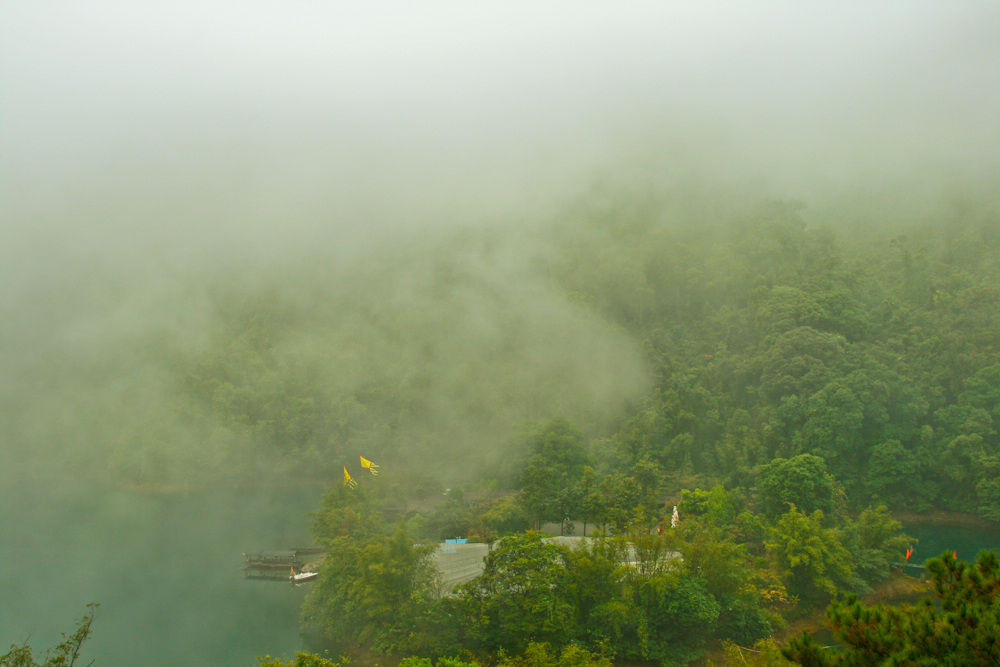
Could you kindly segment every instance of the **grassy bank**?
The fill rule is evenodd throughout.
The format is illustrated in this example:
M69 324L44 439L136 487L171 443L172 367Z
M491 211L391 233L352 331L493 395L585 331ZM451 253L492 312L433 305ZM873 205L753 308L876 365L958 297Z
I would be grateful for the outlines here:
M868 604L893 604L905 602L914 602L925 596L933 596L933 588L930 581L899 572L894 570L888 579L862 599ZM817 608L806 614L789 622L786 628L771 635L780 643L785 643L789 637L808 631L815 635L827 630L825 623L825 608ZM713 647L702 659L691 663L691 667L704 667L711 661L717 664L725 664L726 655L721 645Z
M896 511L891 513L895 519L907 525L960 526L979 530L994 531L1000 531L1000 523L988 520L973 514L943 510L934 510L927 512L916 512Z

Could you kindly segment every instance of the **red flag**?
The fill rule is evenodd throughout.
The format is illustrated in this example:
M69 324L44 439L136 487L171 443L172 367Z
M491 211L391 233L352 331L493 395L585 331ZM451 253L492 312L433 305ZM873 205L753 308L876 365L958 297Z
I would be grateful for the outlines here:
M957 559L957 551L953 551L953 557L956 561Z

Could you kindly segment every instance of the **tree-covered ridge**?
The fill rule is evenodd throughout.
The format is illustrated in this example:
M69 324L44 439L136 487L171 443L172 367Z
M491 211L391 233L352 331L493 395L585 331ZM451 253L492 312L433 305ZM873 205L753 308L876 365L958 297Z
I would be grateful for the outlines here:
M563 414L593 433L604 432L630 400L637 400L647 384L641 356L623 333L572 302L551 285L540 281L509 235L494 241L486 231L471 235L436 233L422 239L410 238L328 266L324 255L294 259L277 267L241 268L194 277L200 315L190 331L146 331L77 363L93 364L96 384L74 399L66 420L82 422L69 436L99 450L115 479L205 483L224 475L240 479L289 475L325 479L359 450L401 469L434 459L434 473L466 479L474 466L490 461L496 446L528 421ZM106 385L102 381L105 361L125 353L135 355L142 364Z
M878 501L915 507L940 506L997 518L995 392L999 366L995 307L1000 220L990 212L967 213L941 228L925 227L905 234L857 230L849 234L808 225L799 205L776 202L734 222L708 220L703 229L668 224L649 211L609 206L573 228L567 223L559 229L566 243L556 273L566 289L641 342L657 382L644 402L611 437L605 459L620 469L648 459L666 469L741 483L751 471L775 458L810 453L822 457L853 503Z
M585 428L592 465L603 473L651 464L666 472L743 483L760 464L805 453L821 456L851 502L967 510L988 518L999 517L1000 487L996 483L1000 398L992 388L1000 378L995 307L999 292L997 220L984 213L906 234L859 230L838 232L809 225L801 204L773 202L729 219L677 220L675 210L653 200L638 206L605 203L578 207L533 236L527 258L517 261L515 294L500 282L511 269L514 237L483 231L429 243L434 260L397 250L398 268L371 275L384 301L362 288L343 294L311 288L332 306L324 309L286 289L220 301L219 329L205 353L189 362L184 373L190 397L211 408L215 437L318 462L358 448L388 459L426 452L440 457L442 470L496 460L469 452L494 449L530 419L562 415ZM584 330L595 335L594 321L611 325L622 343L639 350L654 382L646 395L608 406L599 420L594 380L624 388L635 370L608 374L612 357L590 356L587 370L579 359L542 358L541 339ZM428 299L436 330L426 332Z
M208 483L224 475L241 479L282 475L329 477L361 450L385 463L438 476L441 486L458 486L506 459L506 445L530 422L562 417L577 430L596 476L645 470L652 475L745 487L762 464L808 452L823 459L850 503L963 510L1000 518L998 315L1000 222L989 207L956 206L950 218L846 228L815 225L801 203L776 201L756 205L671 193L611 193L597 189L543 223L442 228L355 249L357 254L319 247L284 261L215 267L182 277L176 292L191 309L182 319L119 330L114 338L82 353L95 321L126 317L113 303L74 304L36 341L7 343L31 352L12 372L26 394L46 397L32 403L13 396L3 404L15 440L80 452L79 466L98 460L104 473L140 483ZM43 355L66 375L32 372L31 355ZM30 407L59 406L59 420L39 420ZM113 284L126 308L134 306L127 284ZM110 271L88 281L114 281Z

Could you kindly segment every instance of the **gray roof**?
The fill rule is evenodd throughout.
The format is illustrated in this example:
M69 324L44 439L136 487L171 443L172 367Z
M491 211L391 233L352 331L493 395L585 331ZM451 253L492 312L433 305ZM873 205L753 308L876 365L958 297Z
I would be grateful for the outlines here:
M473 579L483 571L486 557L489 553L489 545L482 543L469 543L465 544L441 543L433 556L440 578L440 592L449 593L454 587ZM590 540L595 538L576 536L556 536L543 538L543 542L561 545L571 549L577 548L581 540ZM673 551L665 553L666 559L672 560L681 558L680 552ZM630 549L629 559L631 563L635 561L634 551Z

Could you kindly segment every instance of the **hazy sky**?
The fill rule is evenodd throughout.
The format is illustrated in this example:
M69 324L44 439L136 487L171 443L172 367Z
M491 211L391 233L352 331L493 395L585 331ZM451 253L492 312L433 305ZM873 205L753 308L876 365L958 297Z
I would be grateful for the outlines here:
M308 199L404 217L444 208L475 210L475 205L516 206L524 197L549 194L597 170L665 154L760 180L778 196L802 197L862 174L891 180L912 170L996 163L1000 98L1000 7L991 2L502 2L4 2L0 6L0 140L3 201L13 210L106 197L160 200L182 191L220 200L241 198L277 208Z

